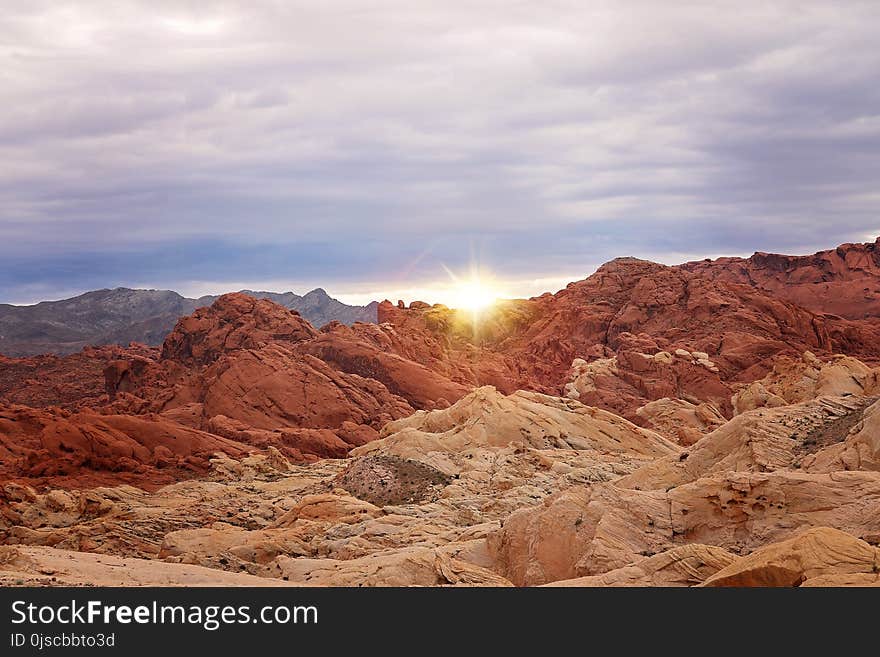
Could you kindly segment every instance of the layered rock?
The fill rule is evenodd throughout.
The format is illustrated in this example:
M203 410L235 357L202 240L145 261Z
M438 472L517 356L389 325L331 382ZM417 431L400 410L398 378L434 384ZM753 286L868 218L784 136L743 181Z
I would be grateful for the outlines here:
M880 533L880 474L872 472L845 472L832 475L781 471L770 473L726 473L705 477L669 490L639 491L608 483L582 488L573 488L548 498L543 505L515 512L506 519L501 528L490 536L489 544L498 572L518 585L532 585L606 573L683 544L699 543L717 546L735 554L748 553L768 543L785 540L804 528L830 526L862 539L877 540Z
M269 580L246 574L226 572L198 566L166 563L158 561L74 552L43 547L20 547L0 546L0 586L94 586L117 587L179 587L186 586L209 587L230 587L239 586L256 587L285 585L283 581Z
M721 280L750 285L819 313L830 313L852 319L860 319L880 316L880 237L875 243L843 244L836 248L805 256L793 256L759 252L748 258L723 258L687 263L682 268Z
M656 460L620 480L620 485L644 490L667 489L687 483L709 474L731 472L766 472L792 467L813 469L816 457L825 462L832 457L824 455L824 449L844 442L865 414L870 400L854 397L824 397L792 406L750 411L737 416L704 437L681 454ZM865 438L860 436L858 444L865 445ZM849 449L857 449L853 438ZM864 453L869 460L870 450Z
M742 587L832 586L837 585L880 586L880 550L844 532L825 527L808 530L791 539L762 547L746 557L738 559L708 577L701 585L709 587L735 586Z
M800 358L780 357L775 360L772 371L763 378L739 389L733 397L732 401L736 414L760 407L774 407L806 401L824 395L846 395L867 396L880 394L880 372L857 359L842 355L835 355L823 362L808 350Z
M647 354L636 351L619 350L615 357L598 359L589 363L579 358L574 360L564 389L567 396L587 404L602 406L636 421L650 422L650 417L663 414L659 405L649 406L647 400L673 399L689 404L693 407L702 406L698 417L694 411L692 426L703 429L724 420L724 415L731 415L731 388L720 378L718 369L705 353L696 352L696 356L689 351L679 348L672 353L665 351Z
M724 424L726 420L716 407L706 401L697 404L681 399L663 398L648 403L636 410L636 417L641 424L667 437L682 446L689 446L699 441L703 436Z
M272 456L255 455L238 460L224 456L213 459L212 481L187 481L149 493L130 488L40 493L21 486L11 488L0 538L7 542L153 558L309 584L436 585L507 585L507 578L498 572L485 539L508 515L574 485L611 480L659 456L678 452L678 446L603 410L588 408L575 401L522 392L507 397L488 387L472 393L448 409L421 412L387 426L381 438L355 450L349 460L327 460L306 466L291 464L277 452Z
M87 411L72 413L60 410L35 409L23 406L0 406L0 479L25 481L32 484L51 482L55 485L87 487L109 482L127 482L150 488L174 481L180 477L206 473L209 468L209 458L218 450L239 458L247 452L246 446L160 418L120 415L100 415Z
M46 355L27 358L8 358L0 355L0 401L13 404L19 404L38 408L57 406L72 410L103 405L107 403L104 371L110 362L123 360L127 361L149 360L158 354L157 350L140 345L131 345L127 348L115 347L86 348L78 353L65 356Z
M511 586L510 582L490 570L455 558L441 550L413 547L386 553L377 553L349 560L292 558L279 557L274 565L277 570L276 576L284 580L302 584L328 586L489 586L496 587Z
M803 458L802 468L817 472L833 472L841 470L867 470L876 471L880 470L880 402L875 401L859 415L848 418L845 424L838 426L837 440L828 440L822 436L817 437L816 444L821 445L822 449L817 450ZM872 400L866 400L861 403L866 406ZM848 430L841 441L840 436L845 430Z
M683 587L699 585L719 571L737 561L738 557L718 547L693 543L676 547L653 556L641 559L630 565L615 569L602 574L552 582L544 586L565 587Z
M235 294L219 298L214 304L180 320L163 345L161 357L151 362L131 361L112 362L106 371L106 385L116 410L157 413L183 423L261 448L271 444L293 459L344 456L350 448L377 437L377 431L391 419L413 413L412 403L422 407L446 404L464 394L467 389L418 364L389 352L379 339L366 340L347 327L333 324L320 333L297 314L272 302Z

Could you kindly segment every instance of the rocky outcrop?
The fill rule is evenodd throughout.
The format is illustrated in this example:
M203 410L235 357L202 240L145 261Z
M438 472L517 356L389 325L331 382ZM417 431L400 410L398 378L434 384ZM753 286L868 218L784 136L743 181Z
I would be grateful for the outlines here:
M579 358L574 360L564 388L566 396L588 404L607 408L632 420L650 422L651 413L661 414L660 405L648 406L653 400L672 399L694 406L703 405L700 414L706 421L700 420L694 415L694 428L708 426L731 413L731 388L719 377L719 370L707 354L696 352L697 356L684 349L678 348L672 353L664 351L648 354L635 351L620 350L615 357L598 359L589 363ZM667 404L667 413L671 411Z
M874 401L868 406L873 399L861 401L861 406L867 406L863 412L850 417L844 425L838 427L838 433L835 440L829 440L824 436L818 436L815 443L823 447L804 457L802 467L813 472L833 472L841 470L867 470L876 471L880 470L880 402Z
M470 460L472 450L480 448L530 448L540 450L559 448L649 458L678 453L678 447L657 434L638 427L606 411L585 406L577 402L524 391L505 396L491 386L477 389L448 409L427 412L423 411L386 425L382 433L384 438L354 450L351 454L356 457L380 453L424 462L448 474L455 475L461 470L454 462L462 453Z
M332 586L489 586L496 587L511 586L511 583L490 570L454 558L440 550L414 547L387 553L379 553L348 560L316 559L279 557L274 565L277 570L273 575L283 580L305 585Z
M246 574L226 572L198 566L166 563L159 561L75 552L45 547L22 547L0 546L0 586L94 586L117 587L230 587L239 586L256 587L285 585L283 581L269 580Z
M81 352L65 356L46 355L27 358L8 358L0 355L0 401L13 404L20 404L38 408L56 406L71 410L100 406L108 402L105 385L105 371L109 364L115 362L133 363L141 361L148 362L159 354L157 350L140 345L131 345L126 348L114 347L85 348Z
M880 550L844 532L825 527L808 530L791 539L762 547L748 556L736 560L707 578L701 585L709 587L722 587L726 586L749 587L831 586L836 585L880 586Z
M819 313L830 313L852 319L860 319L880 316L880 237L875 243L843 244L836 248L805 256L793 256L759 252L748 258L723 258L686 263L682 268L720 280L749 285Z
M631 565L609 571L603 574L553 582L544 586L563 587L624 587L628 586L643 587L683 587L699 585L714 574L737 561L737 557L723 549L714 546L698 544L686 544L637 561Z
M831 459L830 454L819 457L820 449L844 442L852 429L863 417L868 402L864 398L842 397L824 397L810 402L773 409L757 409L737 416L704 437L681 454L656 460L620 480L620 485L644 490L668 489L714 473L737 472L766 472L793 467L812 469L816 458Z
M320 333L297 314L271 302L233 293L181 320L163 344L161 356L152 362L134 361L112 363L106 370L106 383L114 411L157 413L191 426L255 446L272 445L295 460L344 456L349 449L375 438L379 429L388 421L411 414L415 406L432 408L464 395L466 388L388 350L369 328L360 334L342 325L331 325Z
M155 346L161 345L180 317L190 314L198 308L211 305L219 297L207 296L196 299L186 298L172 291L118 288L89 292L73 298L24 306L0 304L0 353L12 356L28 356L42 354L67 354L76 352L89 345L125 345L134 342ZM239 294L258 299L268 299L281 306L299 312L314 326L320 327L332 321L350 324L357 322L376 322L377 303L366 306L348 306L331 297L319 288L301 296L291 293L258 292L246 290Z
M35 409L23 406L0 406L0 479L83 487L93 486L112 481L134 483L147 488L175 481L179 477L206 473L209 468L209 458L217 451L237 457L245 455L248 449L239 443L211 434L195 430L161 418L120 415L100 415L90 412L71 413L60 410Z
M823 361L808 351L799 358L781 356L775 360L772 371L763 378L739 389L733 397L732 401L736 414L760 407L776 407L811 400L823 395L846 395L867 396L880 394L880 371L872 368L857 359L842 355L835 355Z
M689 446L699 441L703 436L720 427L726 422L726 418L710 403L704 402L697 404L681 399L664 398L647 403L635 411L640 424L661 434L682 446Z
M257 349L275 341L293 344L316 337L317 331L297 313L286 309L270 301L254 299L240 294L229 294L221 297L209 307L199 309L191 315L181 318L162 346L162 359L188 366L209 365L227 353L245 349Z
M726 473L705 477L672 489L643 491L621 487L613 483L598 484L585 488L573 488L546 499L543 505L514 512L489 539L489 546L499 572L517 585L533 585L606 573L683 544L698 543L717 546L735 554L748 553L768 543L784 540L809 527L834 527L862 539L877 540L880 530L880 478L875 472L848 472L831 475L781 471L772 473Z

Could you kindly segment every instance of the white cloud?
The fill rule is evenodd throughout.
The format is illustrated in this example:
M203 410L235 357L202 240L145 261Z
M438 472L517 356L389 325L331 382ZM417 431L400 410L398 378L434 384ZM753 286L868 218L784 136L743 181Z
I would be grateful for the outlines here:
M9 2L0 17L0 257L15 258L16 270L0 275L0 296L26 285L68 288L71 273L56 266L57 258L180 248L196 240L221 240L229 247L307 243L335 244L326 275L352 290L364 280L395 288L399 261L427 252L400 290L415 287L454 254L454 244L475 240L485 245L494 266L516 280L581 270L583 265L634 252L656 255L831 246L833 242L856 239L876 224L880 172L880 46L875 41L880 8L875 2ZM249 265L214 262L213 271L202 271L222 283L235 280L267 280ZM377 245L377 262L348 266L369 243ZM149 271L107 270L115 280L149 279ZM183 286L189 274L168 269L160 282ZM304 280L294 261L277 279ZM200 252L202 270L211 270L210 255Z

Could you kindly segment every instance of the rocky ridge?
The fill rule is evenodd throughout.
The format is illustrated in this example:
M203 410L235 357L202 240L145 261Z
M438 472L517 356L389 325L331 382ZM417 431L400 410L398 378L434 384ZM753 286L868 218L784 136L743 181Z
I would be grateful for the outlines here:
M179 320L161 347L97 348L69 356L0 361L0 581L12 584L192 584L196 583L358 586L724 586L876 585L880 532L880 377L876 323L805 309L760 289L697 271L620 258L558 294L500 304L480 322L442 306L380 304L378 324L312 326L304 317L271 301L233 293ZM70 565L82 558L82 575ZM117 575L123 562L132 573Z

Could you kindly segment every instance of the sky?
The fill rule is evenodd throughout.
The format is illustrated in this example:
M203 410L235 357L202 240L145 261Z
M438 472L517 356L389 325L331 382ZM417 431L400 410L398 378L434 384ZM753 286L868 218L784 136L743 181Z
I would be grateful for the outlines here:
M244 288L302 292L320 286L349 303L389 297L444 302L456 277L478 266L508 296L528 296L560 288L614 257L630 255L672 264L692 259L766 251L804 254L850 241L872 241L880 232L880 2L637 2L347 0L217 2L5 0L0 24L0 302L27 303L116 286L168 288L193 296Z

